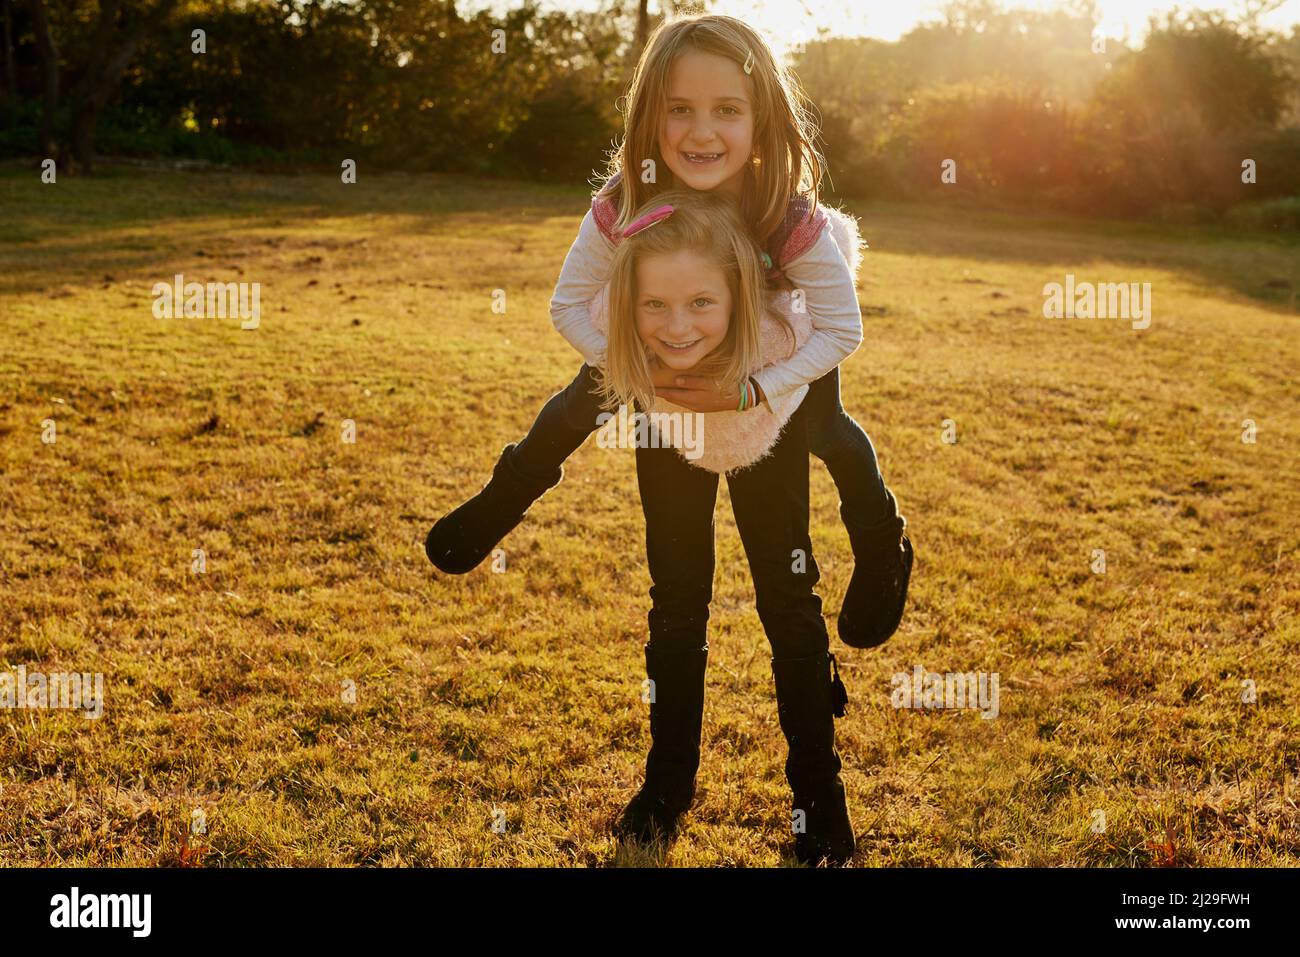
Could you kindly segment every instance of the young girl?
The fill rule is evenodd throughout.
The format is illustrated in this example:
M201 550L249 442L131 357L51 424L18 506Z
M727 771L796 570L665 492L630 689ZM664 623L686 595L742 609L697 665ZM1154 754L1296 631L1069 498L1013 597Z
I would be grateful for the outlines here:
M872 442L840 404L838 365L859 346L863 333L853 279L843 254L825 228L827 216L817 202L824 163L813 144L814 133L793 78L778 63L768 44L743 21L705 14L663 23L652 35L636 68L627 98L625 135L567 257L550 306L554 325L587 360L571 384L549 400L522 441L506 446L487 485L474 497L435 523L426 540L428 558L444 572L465 573L477 566L519 521L532 503L563 477L562 463L595 430L600 412L596 372L605 362L607 342L590 320L590 304L609 277L615 241L639 208L667 187L722 193L737 199L751 239L760 246L771 276L785 275L803 298L813 330L793 354L755 374L756 398L770 409L779 400L807 387L805 418L809 449L826 464L837 486L856 564L838 616L839 636L852 647L871 647L884 641L896 630L903 612L913 553L894 498L882 480ZM745 398L733 382L719 388L699 378L663 375L655 382L657 394L697 412L737 409Z
M622 233L613 255L606 311L603 292L592 305L593 323L608 339L604 371L597 376L604 407L634 404L647 415L650 442L638 443L636 458L652 587L645 669L652 683L650 714L652 742L644 786L627 806L616 830L620 835L645 840L674 832L678 817L691 805L699 761L709 609L714 568L713 517L719 474L726 474L735 518L755 584L757 610L770 643L780 724L790 747L785 771L792 790L796 858L805 864L844 863L856 848L834 741L834 716L843 716L847 702L814 588L820 577L808 536L809 496L805 401L807 385L758 404L754 378L811 338L813 327L806 313L792 310L789 290L767 300L763 263L734 202L722 192L670 191L651 199ZM658 397L653 382L661 369L713 380L742 396L739 410L705 413L689 459L681 446L686 429L657 427L692 412ZM833 239L856 273L859 243L855 221L834 211Z

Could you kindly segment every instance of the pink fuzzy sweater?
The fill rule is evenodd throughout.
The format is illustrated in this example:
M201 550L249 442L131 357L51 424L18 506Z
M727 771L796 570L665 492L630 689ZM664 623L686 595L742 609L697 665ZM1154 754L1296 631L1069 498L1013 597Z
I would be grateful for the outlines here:
M809 385L805 384L792 391L744 412L731 411L696 413L662 399L656 399L650 413L674 413L700 416L701 429L697 429L698 457L690 458L680 446L677 451L691 464L706 470L724 474L745 468L764 458L774 446L784 426L807 394ZM804 344L812 332L812 324L807 311L792 311L792 292L783 290L767 293L768 310L784 317L796 333L794 344L776 316L764 315L760 328L760 365L754 372L786 358L792 350ZM821 206L827 225L855 280L861 263L861 238L856 220L852 215L837 209ZM590 303L590 320L603 336L608 334L608 283Z

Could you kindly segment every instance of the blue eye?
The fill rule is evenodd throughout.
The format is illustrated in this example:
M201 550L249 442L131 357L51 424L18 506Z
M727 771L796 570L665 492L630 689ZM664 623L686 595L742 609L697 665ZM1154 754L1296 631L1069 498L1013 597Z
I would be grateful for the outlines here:
M704 297L700 297L695 300L696 305L701 303L705 306L712 304L712 300Z

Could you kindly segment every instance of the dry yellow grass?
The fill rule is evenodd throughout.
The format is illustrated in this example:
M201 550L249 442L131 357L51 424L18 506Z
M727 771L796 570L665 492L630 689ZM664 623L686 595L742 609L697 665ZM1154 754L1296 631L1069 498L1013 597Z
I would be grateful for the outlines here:
M506 545L508 571L438 576L420 547L430 522L480 487L500 451L577 368L578 358L549 325L547 300L584 206L583 191L444 177L276 177L132 172L44 187L29 170L1 174L0 669L103 672L106 713L97 721L60 711L0 711L0 863L115 865L603 865L608 863L774 866L788 850L788 796L767 651L725 491L721 503L704 749L697 803L667 856L619 849L603 829L639 785L649 735L641 690L648 580L632 455L587 444ZM861 286L867 341L843 367L844 403L874 438L919 552L909 610L899 634L876 652L837 650L852 710L837 726L863 865L1294 865L1300 858L1300 702L1297 550L1300 329L1297 245L1253 237L1072 224L949 211L854 207L870 245ZM889 676L919 664L932 671L998 671L1002 685L1001 717L892 709ZM1117 320L1044 320L1041 286L1070 272L1083 280L1152 282L1155 321L1142 333ZM262 326L245 332L232 320L153 318L150 288L178 272L193 280L261 282ZM814 536L829 626L852 568L832 482L813 461ZM195 808L206 814L206 833L182 843ZM207 574L190 573L194 548L207 553ZM1106 574L1092 573L1093 549L1106 550ZM507 313L490 310L496 288L507 290ZM1257 443L1241 442L1245 419L1258 423ZM956 423L957 444L940 441L944 419ZM356 422L356 444L341 441L343 419ZM1242 702L1243 680L1256 682L1258 701Z

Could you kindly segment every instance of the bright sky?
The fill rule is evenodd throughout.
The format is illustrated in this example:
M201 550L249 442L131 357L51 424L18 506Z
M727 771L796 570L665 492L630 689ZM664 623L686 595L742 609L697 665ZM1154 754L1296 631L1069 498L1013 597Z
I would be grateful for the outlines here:
M869 0L862 2L839 0L716 0L709 4L709 12L733 15L768 33L780 49L814 38L819 26L829 27L833 34L895 40L919 23L940 19L941 0ZM1219 9L1236 16L1245 8L1244 0L1181 0L1096 0L1105 35L1139 44L1144 35L1149 14L1166 12L1176 5L1186 9ZM1300 21L1300 0L1289 0L1261 21L1266 26L1285 29ZM518 5L510 0L463 0L461 8L503 10ZM1003 8L1046 9L1060 5L1058 0L1002 0ZM599 8L598 0L542 0L543 6L591 10ZM662 9L658 0L650 0L651 11Z

